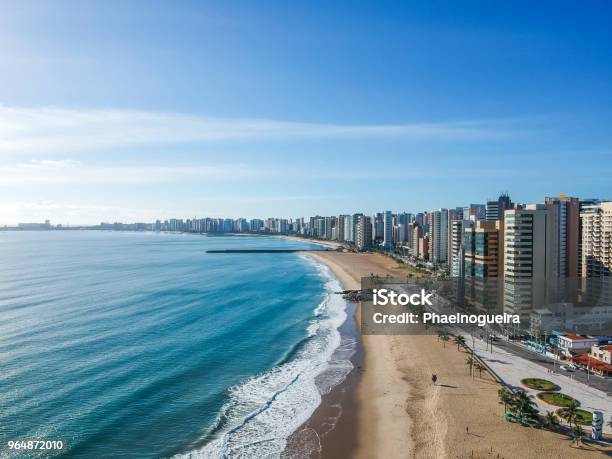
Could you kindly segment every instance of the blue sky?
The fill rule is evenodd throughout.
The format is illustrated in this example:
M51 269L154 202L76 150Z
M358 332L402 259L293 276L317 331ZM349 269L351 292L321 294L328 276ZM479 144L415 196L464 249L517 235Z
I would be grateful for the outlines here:
M608 2L355 2L50 2L3 2L0 31L0 224L49 219L60 224L198 216L290 217L388 209L414 211L482 202L506 190L518 202L540 202L544 196L562 193L583 197L612 197L612 27L612 5Z

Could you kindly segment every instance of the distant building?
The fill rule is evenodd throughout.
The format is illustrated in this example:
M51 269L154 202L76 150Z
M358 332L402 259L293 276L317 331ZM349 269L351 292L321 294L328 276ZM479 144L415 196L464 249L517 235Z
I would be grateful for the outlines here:
M578 330L582 333L587 333L595 335L607 334L610 330L610 324L612 320L612 307L604 305L598 306L593 306L566 302L560 303L548 304L542 307L534 309L530 314L530 319L531 331L533 335L540 335L544 333L550 333L555 330Z
M430 244L429 235L425 235L421 237L420 237L418 242L419 246L418 250L419 252L419 258L423 259L424 260L429 260L430 246Z
M579 203L579 237L578 260L578 275L583 277L583 271L582 260L583 256L582 252L583 244L583 237L582 233L583 221L583 215L587 215L594 211L598 208L602 201L600 199L588 198L582 198Z
M565 277L576 278L579 276L578 269L578 259L580 240L580 210L579 199L562 195L558 198L548 197L544 200L549 211L550 217L558 231L557 240L557 245L556 269L558 277Z
M359 220L359 218L364 215L361 213L357 213L352 215L352 237L351 241L356 244L357 232L357 224Z
M360 215L358 218L356 227L355 236L355 243L358 250L369 250L372 246L372 227L371 218L363 215Z
M334 232L333 230L336 226L337 221L337 217L333 216L329 216L331 217L325 217L325 229L324 238L329 240L333 240L334 238Z
M562 353L568 356L578 354L586 353L590 351L592 346L599 344L599 338L591 336L579 335L569 332L568 333L564 333L558 336L557 344Z
M482 220L486 219L486 204L470 204L469 206L463 207L462 212L462 218L465 220L470 220L475 221Z
M439 210L433 211L429 214L431 223L429 234L429 260L434 263L443 263L447 262L448 250L448 209L441 209Z
M465 257L465 268L466 276L478 278L482 279L501 276L503 268L503 246L504 242L503 233L503 224L499 221L490 221L482 220L475 224L465 223L467 228L464 235Z
M391 250L393 246L393 215L391 211L385 211L383 214L383 238L382 245L385 250Z
M594 345L591 349L591 357L592 357L602 362L612 365L612 345Z
M546 300L546 281L553 278L553 267L557 266L555 241L558 236L558 229L555 225L554 219L549 219L549 213L545 205L529 205L524 209L514 209L505 211L504 260L504 307L509 313L522 314L525 319L532 307L543 304Z
M377 243L382 242L384 237L384 219L382 213L376 213L371 217L372 231L372 240Z
M468 220L452 220L450 224L449 251L448 260L451 276L456 277L460 276L460 272L464 267L463 265L465 260L461 256L461 249L465 244L464 239L467 230L471 230L475 222ZM463 255L465 256L466 248L464 247ZM474 251L470 248L470 253Z
M344 215L340 217L343 221L342 227L343 233L342 240L348 242L354 242L353 229L353 217L350 215Z
M599 203L583 210L580 216L582 221L582 248L581 253L582 257L581 264L583 277L612 277L612 201L608 201Z
M503 220L505 210L510 210L513 206L509 196L506 194L501 194L497 200L493 201L487 201L486 205L485 216L486 220L490 221Z
M410 253L413 257L418 258L422 256L420 251L422 246L419 241L422 240L423 236L422 228L418 223L414 222L410 226L409 230L411 234L410 239Z
M591 347L591 349L589 353L579 355L571 360L578 365L601 376L609 376L612 372L612 345L606 344L596 344Z
M342 242L343 241L347 241L346 236L346 230L347 216L349 219L349 227L350 225L350 216L346 215L339 215L337 221L337 240Z
M264 221L260 219L252 219L250 222L250 231L253 232L259 232L263 230L264 226Z

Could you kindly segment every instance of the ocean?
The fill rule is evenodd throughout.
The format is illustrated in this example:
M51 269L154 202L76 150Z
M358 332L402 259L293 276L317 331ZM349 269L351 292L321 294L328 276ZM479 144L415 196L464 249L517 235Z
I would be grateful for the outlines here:
M55 232L0 232L0 456L14 457L6 442L27 439L63 440L63 450L52 453L59 457L89 458L214 457L280 457L289 435L310 417L324 394L341 381L352 368L350 344L340 352L341 338L337 328L346 320L346 302L332 293L341 287L327 268L298 253L268 254L207 254L205 250L228 248L321 248L305 242L269 237L87 231L59 231Z

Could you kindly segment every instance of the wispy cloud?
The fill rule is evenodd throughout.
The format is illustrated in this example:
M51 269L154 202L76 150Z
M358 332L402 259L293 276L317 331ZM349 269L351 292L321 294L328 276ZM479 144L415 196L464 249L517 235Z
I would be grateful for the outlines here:
M501 178L515 177L518 173L524 178L532 178L538 175L537 171L526 171L514 168L474 167L455 167L451 170L434 168L416 167L392 171L384 170L365 171L358 169L309 170L279 166L272 168L258 167L252 164L232 163L182 165L167 164L163 165L134 165L120 166L91 164L71 159L58 160L33 160L11 164L0 165L0 187L17 187L67 185L158 185L172 183L196 183L203 180L207 182L234 182L248 179L257 182L278 179L293 179L305 181L336 180L340 181L404 179L414 180L449 179L459 177L472 179L496 177ZM248 195L235 198L244 202L266 200L290 201L318 199L322 196L302 195L296 197L281 195L260 197Z
M29 108L0 106L0 154L28 153L33 154L55 153L74 154L83 152L104 150L109 147L125 147L144 145L196 144L217 141L263 140L286 139L325 138L349 139L354 138L402 138L421 141L478 140L504 137L511 134L510 126L506 123L497 121L468 121L431 123L351 125L292 122L273 120L230 119L196 116L188 114L109 109L82 110L58 108Z
M265 176L266 172L253 167L241 164L234 164L171 166L90 166L74 160L34 160L27 162L4 166L0 166L0 174L3 178L0 186L60 185L139 185L184 182L206 179L208 181L226 181Z

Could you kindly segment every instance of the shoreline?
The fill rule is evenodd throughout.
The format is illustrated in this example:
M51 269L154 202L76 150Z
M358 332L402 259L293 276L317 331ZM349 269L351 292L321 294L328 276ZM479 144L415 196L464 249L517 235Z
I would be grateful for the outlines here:
M315 425L324 419L323 415L337 399L342 401L342 412L332 431L327 433L321 441L322 452L316 457L336 459L351 457L361 459L381 457L410 458L414 457L441 458L495 457L504 458L520 457L529 458L551 457L594 458L610 453L610 449L598 447L591 444L579 448L571 446L571 438L559 432L525 427L505 421L497 393L501 385L486 372L471 377L465 363L467 353L450 342L444 345L433 335L363 335L359 334L362 348L363 366L355 365L345 380L353 379L350 383L338 385L326 396L305 426ZM344 289L359 289L359 278L373 273L398 277L406 275L406 271L393 260L382 255L334 252L310 252L305 255L326 265L337 277ZM359 328L359 306L356 305L353 318ZM438 374L438 383L434 386L429 379L432 373Z
M294 236L284 235L269 235L273 237L278 237L284 239L294 241L305 243L310 243L319 245L324 247L335 248L333 249L344 248L343 244L331 241L327 241L311 239Z
M322 451L319 457L335 459L350 457L363 458L384 457L407 458L413 457L414 446L408 433L411 427L411 420L402 408L403 394L387 388L394 387L401 383L401 375L394 369L392 360L387 358L376 358L386 353L386 342L371 336L364 336L359 332L360 324L360 306L356 304L351 318L356 324L361 351L360 359L351 372L355 380L345 386L340 385L333 390L352 391L344 395L343 415L338 421L335 429L328 434L321 443ZM345 290L355 290L360 288L360 278L373 272L380 275L395 274L391 270L397 263L390 258L379 254L367 254L332 252L318 253L310 252L306 255L326 265L338 279ZM323 400L318 410L325 410ZM344 263L343 257L349 263Z

